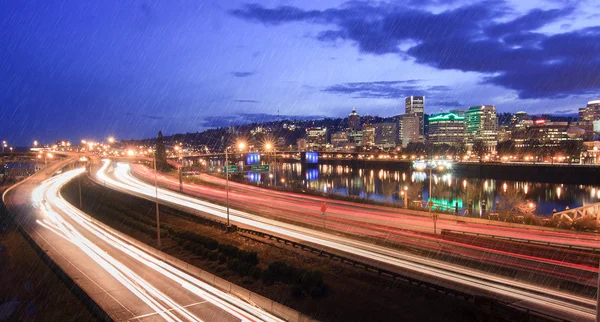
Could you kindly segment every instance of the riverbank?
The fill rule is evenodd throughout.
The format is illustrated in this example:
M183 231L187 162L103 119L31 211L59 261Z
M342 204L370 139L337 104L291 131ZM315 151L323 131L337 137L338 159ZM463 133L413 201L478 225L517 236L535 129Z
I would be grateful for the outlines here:
M471 178L487 178L497 180L524 181L531 181L548 183L592 185L597 183L600 176L600 166L572 164L530 163L473 162L460 162L452 164L452 171L454 174ZM338 165L369 169L382 169L392 171L403 171L410 170L412 166L412 161L396 160L382 160L319 158L319 164ZM298 160L292 159L283 159L283 161L290 162L299 162Z

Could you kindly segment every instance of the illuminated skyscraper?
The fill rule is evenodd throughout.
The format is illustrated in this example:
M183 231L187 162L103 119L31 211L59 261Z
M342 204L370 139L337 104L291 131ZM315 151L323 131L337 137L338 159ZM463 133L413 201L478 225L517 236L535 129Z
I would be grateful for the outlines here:
M424 137L424 108L425 96L410 96L405 98L405 114L413 114L417 115L419 119L419 123L418 134L421 141Z
M442 113L440 114L432 115L429 119L429 123L428 142L435 145L447 144L450 145L460 145L464 143L465 133L465 117L452 113Z
M409 143L418 142L420 141L419 134L419 127L420 125L418 116L415 114L405 114L400 116L400 136L402 147L406 147Z
M472 106L465 112L466 124L465 128L466 132L466 139L468 144L472 144L477 141L482 141L484 144L487 150L495 151L497 143L498 131L498 123L496 110L494 105L482 105L478 106Z
M356 110L354 107L352 111L348 116L348 129L351 131L357 131L361 129L360 116L356 111Z

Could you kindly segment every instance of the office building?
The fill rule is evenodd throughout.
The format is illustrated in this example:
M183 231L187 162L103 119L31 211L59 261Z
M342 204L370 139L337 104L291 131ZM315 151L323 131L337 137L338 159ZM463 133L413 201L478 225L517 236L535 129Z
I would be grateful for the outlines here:
M325 150L327 143L327 129L319 127L312 127L306 129L306 149L309 151L320 151Z
M333 151L337 151L350 152L354 150L355 145L349 141L348 133L343 131L341 132L337 132L332 134L331 137L331 148Z
M414 114L405 114L400 116L400 138L402 147L406 147L410 143L420 142L420 134L419 130L420 126L420 121L418 115Z
M533 125L533 117L529 115L525 112L523 111L519 111L512 116L510 125L509 126L509 130L513 131L516 130L521 130L526 128L529 126Z
M569 126L568 122L552 122L541 119L534 121L534 124L523 130L516 131L513 135L513 139L516 147L529 147L533 141L537 147L558 147L563 141L572 140L581 140L581 136L572 135L569 131Z
M375 135L377 127L377 125L368 124L363 126L362 135L362 145L365 147L371 147L375 146Z
M398 127L396 122L387 122L381 123L376 124L377 128L375 134L375 144L379 147L383 149L388 149L395 148L397 143L398 133Z
M364 131L361 130L357 131L347 132L348 139L350 143L354 145L356 147L361 147L363 144L363 132Z
M360 117L361 116L357 113L355 108L353 108L351 113L348 116L348 130L351 131L359 131L361 128Z
M447 144L450 145L460 145L464 144L465 138L465 117L457 115L456 113L443 113L439 114L433 115L429 118L429 125L428 142L435 145Z
M496 110L494 105L481 105L479 106L473 106L468 109L465 114L466 119L465 122L465 137L467 144L471 145L478 141L482 141L487 151L495 151L497 143L498 131L498 123Z
M587 137L592 137L594 130L594 121L600 120L600 100L596 100L594 101L589 101L586 107L579 109L578 120L579 127L585 130Z
M405 114L414 114L418 116L419 120L419 129L418 127L419 134L419 138L422 140L424 137L424 110L425 96L410 96L405 98Z

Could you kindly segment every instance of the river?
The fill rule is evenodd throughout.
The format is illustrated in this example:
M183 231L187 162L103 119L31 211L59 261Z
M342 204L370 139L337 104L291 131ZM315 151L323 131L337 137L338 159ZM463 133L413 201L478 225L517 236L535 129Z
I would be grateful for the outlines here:
M431 173L432 199L436 208L452 211L458 209L461 216L469 207L469 200L472 204L472 212L476 215L486 211L494 212L505 207L509 199L531 208L533 213L544 216L550 216L554 210L559 211L592 203L600 202L600 186L519 181L500 180L488 178L471 178L458 176L450 170ZM282 162L269 173L251 173L237 174L244 177L244 181L253 184L284 186L346 196L353 196L383 202L390 202L400 205L404 203L406 194L409 204L415 206L423 200L429 200L430 173L412 170L394 171L383 169L369 169L338 165L322 164L307 166L297 162Z

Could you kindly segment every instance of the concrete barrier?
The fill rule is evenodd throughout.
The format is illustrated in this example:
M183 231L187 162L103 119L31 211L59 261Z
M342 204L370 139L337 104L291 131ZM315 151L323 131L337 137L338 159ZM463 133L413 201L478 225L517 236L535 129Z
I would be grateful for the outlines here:
M208 272L201 270L200 269L200 273L199 277L204 281L211 285L215 286L216 285L215 280L215 275L212 274Z
M230 293L231 293L244 300L249 301L250 299L251 293L250 291L235 284L231 284L230 287Z
M268 312L270 312L274 313L273 310L273 305L274 301L255 293L250 293L250 302L264 309Z
M215 276L214 280L214 284L216 287L229 293L231 292L231 283L223 279L216 276Z
M288 307L276 302L273 302L272 307L274 314L281 317L287 321L299 321L300 319L300 315L298 311L293 310Z

